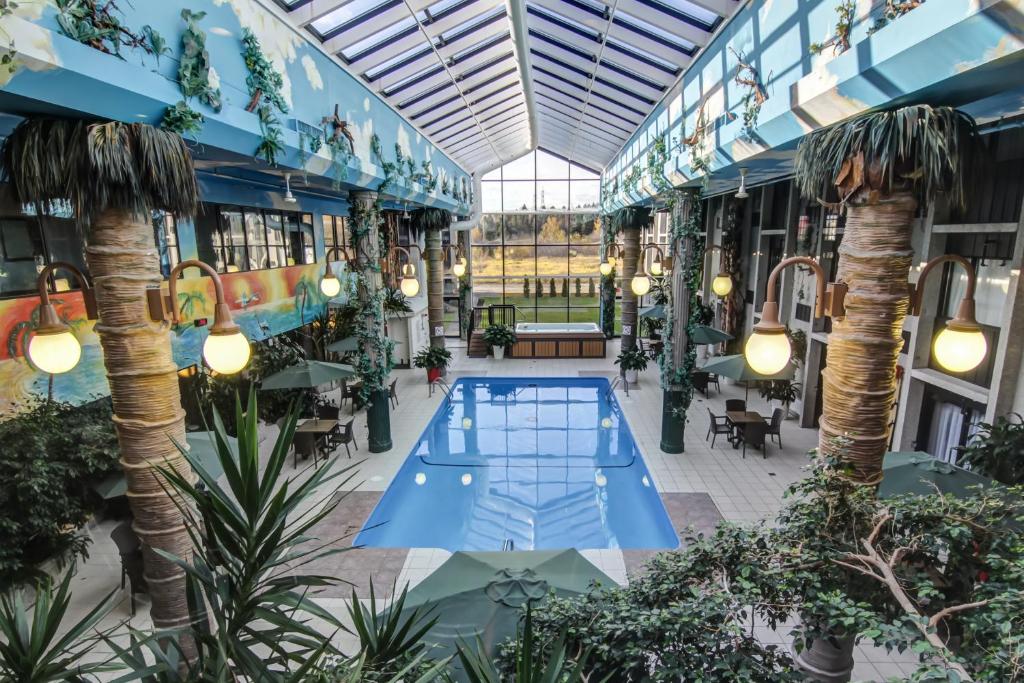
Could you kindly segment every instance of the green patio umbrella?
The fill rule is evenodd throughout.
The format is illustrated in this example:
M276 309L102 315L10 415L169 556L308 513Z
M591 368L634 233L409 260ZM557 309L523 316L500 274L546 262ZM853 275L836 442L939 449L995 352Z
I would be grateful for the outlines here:
M456 552L441 566L409 592L403 612L408 613L414 609L431 610L429 618L437 617L438 621L424 639L438 646L433 655L439 658L456 653L456 645L462 642L475 646L478 638L483 642L487 652L493 654L500 643L516 632L522 608L526 603L537 604L553 591L555 595L564 597L587 592L595 581L606 587L616 585L612 580L588 561L576 550L515 552Z
M261 384L261 390L285 389L308 389L339 380L349 379L356 376L356 372L352 366L343 364L306 360L271 375L263 380Z
M641 309L638 312L639 317L653 319L662 320L666 320L666 314L664 308L661 304L656 304L654 305L648 306Z
M216 444L212 430L186 433L186 441L193 456L199 459L200 463L214 478L218 478L224 474L216 449ZM118 470L90 487L106 500L126 495L127 488L126 479L122 470ZM233 450L237 453L237 439L229 436L227 440Z
M943 462L924 452L889 452L883 458L883 478L878 490L878 498L888 498L907 493L919 495L931 494L937 492L962 498L969 497L977 492L970 487L993 485L992 480L949 463Z
M340 340L333 342L326 347L328 351L338 353L340 354L357 351L359 346L359 341L354 335Z
M749 383L753 381L788 380L793 379L795 372L795 368L791 363L786 365L784 369L773 375L763 375L756 372L749 366L742 354L729 355L714 357L707 360L700 370L745 383L745 401L749 396Z
M692 336L693 343L699 345L716 344L732 340L733 336L719 329L704 325L699 325L694 327L694 332Z

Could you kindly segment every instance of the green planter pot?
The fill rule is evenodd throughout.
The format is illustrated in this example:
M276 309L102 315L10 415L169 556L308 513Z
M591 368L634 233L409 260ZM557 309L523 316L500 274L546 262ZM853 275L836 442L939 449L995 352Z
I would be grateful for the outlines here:
M369 449L371 453L385 452L392 448L392 441L390 425L390 413L389 394L387 390L379 390L370 395L370 404L367 408L367 416Z
M685 417L685 407L682 406L684 391L671 389L663 391L663 410L660 449L665 453L676 454L684 452ZM680 407L679 416L674 409L676 406Z

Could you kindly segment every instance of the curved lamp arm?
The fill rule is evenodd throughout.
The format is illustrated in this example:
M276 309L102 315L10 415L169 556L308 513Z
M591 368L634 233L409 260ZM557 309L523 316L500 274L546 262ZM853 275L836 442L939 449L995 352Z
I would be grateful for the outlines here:
M171 270L168 278L169 282L169 293L166 299L161 295L159 287L150 288L147 292L151 319L156 320L169 320L176 324L180 322L179 312L176 304L177 298L177 287L178 277L185 268L194 267L199 269L212 278L215 290L215 297L214 322L210 329L210 334L234 334L240 331L239 327L234 322L226 301L220 275L213 267L202 261L193 259L181 262Z
M932 259L923 268L917 281L912 298L910 315L919 316L921 312L924 284L929 274L936 266L948 262L956 263L962 266L966 272L968 280L966 290L959 306L956 317L949 323L968 322L976 325L975 308L976 272L972 264L964 257L953 254L945 254Z
M40 312L39 323L36 328L36 333L45 333L65 330L66 326L60 319L51 303L48 289L49 279L54 272L60 269L66 270L74 275L80 286L88 320L94 320L98 318L94 291L82 271L73 264L63 261L55 261L44 268L39 274L37 281L37 287L40 299Z
M325 255L326 261L326 266L323 278L334 277L333 269L332 268L331 255L337 253L341 254L343 256L342 260L348 263L351 261L351 257L347 249L342 245L335 245L328 249Z
M778 278L783 270L792 265L805 265L811 268L815 276L816 284L816 296L814 318L820 318L825 316L842 317L845 313L843 303L846 287L841 282L830 285L820 264L812 258L804 256L795 256L783 260L773 269L769 276L766 287L766 296L762 311L761 320L754 326L754 330L764 333L780 332L786 328L779 322L778 305L775 292Z
M663 263L663 270L666 266L666 258L662 249L656 243L649 243L640 249L638 257L638 269L637 274L646 274L646 267L644 261L644 255L648 250L653 249L656 251L656 261Z

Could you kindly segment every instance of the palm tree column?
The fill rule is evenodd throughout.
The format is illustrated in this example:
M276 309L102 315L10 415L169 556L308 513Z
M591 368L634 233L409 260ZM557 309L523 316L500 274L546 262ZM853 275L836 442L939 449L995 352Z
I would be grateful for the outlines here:
M192 548L181 511L168 495L158 468L170 468L191 479L191 470L175 443L185 444L185 425L168 324L151 322L146 301L146 288L160 285L162 278L151 222L126 210L108 210L97 215L92 221L86 253L88 266L94 281L99 319L95 329L100 339L113 405L114 418L121 452L120 462L127 478L127 495L134 517L133 527L143 544L145 576L152 600L152 619L158 629L182 628L189 623L184 571L153 550L158 549L190 562Z
M888 445L890 417L897 390L896 368L902 344L902 326L910 304L907 283L912 263L911 226L917 203L911 192L899 192L887 197L872 200L866 191L847 203L847 222L839 254L837 278L848 286L845 317L834 319L829 341L828 365L822 373L823 395L823 414L820 421L819 447L825 454L836 448L835 437L845 437L850 440L843 455L855 469L857 480L875 482L881 477L880 463Z
M641 230L628 224L623 230L623 255L621 261L621 280L622 302L621 307L622 325L621 346L622 350L632 349L636 347L639 334L638 325L637 296L632 292L631 281L636 273L639 255L639 246Z

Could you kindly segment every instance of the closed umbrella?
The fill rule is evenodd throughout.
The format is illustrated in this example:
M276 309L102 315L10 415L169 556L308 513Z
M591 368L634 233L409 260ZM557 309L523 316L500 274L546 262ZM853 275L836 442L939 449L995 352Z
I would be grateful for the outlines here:
M889 452L883 458L883 478L879 486L878 498L888 498L903 494L927 495L937 493L948 494L961 498L970 497L978 491L973 487L993 485L992 480L970 471L936 459L928 453L920 452Z
M343 364L306 360L284 369L265 378L261 383L261 390L286 389L311 389L335 381L349 379L356 376L356 372L352 366Z
M210 431L201 431L186 433L186 442L193 457L197 458L201 465L216 479L223 475L223 469L217 453L214 432ZM118 470L90 487L106 500L126 495L127 488L126 479L122 470ZM229 436L227 440L233 451L237 453L237 439Z
M358 337L350 336L332 343L326 347L328 351L341 354L358 351L359 343Z
M733 339L733 336L719 329L704 325L697 325L694 329L692 340L694 344L703 345L722 343Z
M430 610L429 618L438 618L437 622L424 638L439 647L431 652L438 658L454 654L460 642L474 647L479 637L488 653L493 655L501 642L515 634L523 606L527 604L536 605L553 591L555 595L565 597L587 592L595 581L606 587L614 585L613 581L589 562L576 550L517 552L456 552L441 566L409 592L403 611L407 613L419 607L423 611Z
M791 363L787 364L781 371L772 375L763 375L754 371L747 363L745 357L741 354L730 355L711 358L702 366L700 370L745 383L745 398L748 398L750 381L790 380L794 377L795 369Z

